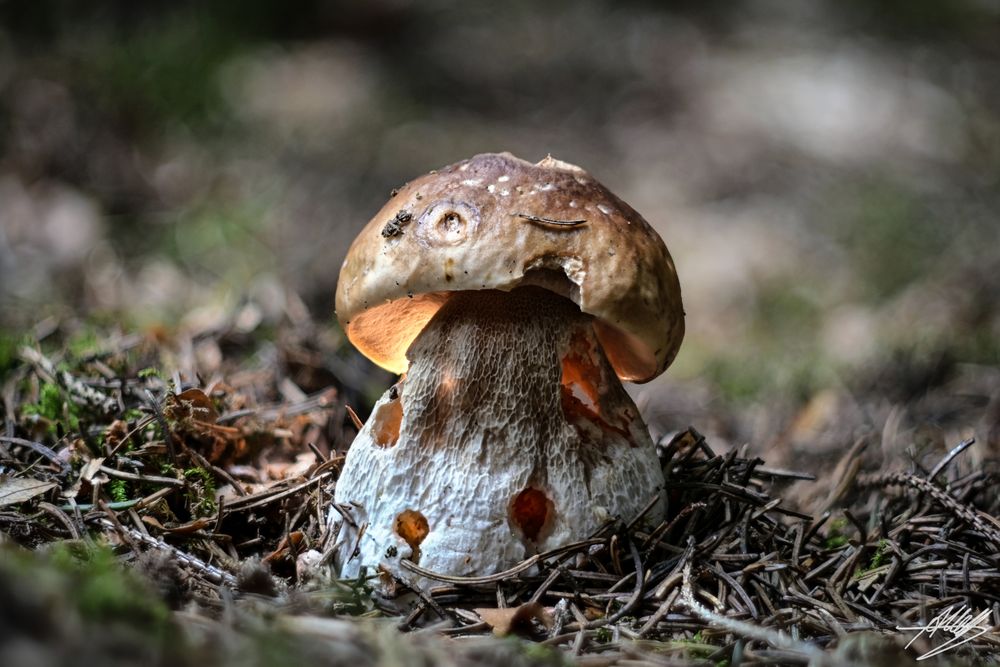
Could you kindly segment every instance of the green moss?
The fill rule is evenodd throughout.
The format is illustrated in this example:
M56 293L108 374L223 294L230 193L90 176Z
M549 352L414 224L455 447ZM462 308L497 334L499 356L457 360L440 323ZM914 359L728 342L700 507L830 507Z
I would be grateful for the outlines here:
M340 582L331 591L331 605L330 612L350 616L361 616L371 611L373 607L372 596L374 590L369 581L367 568L362 567L357 578Z
M18 361L18 349L27 342L25 337L15 335L6 331L0 331L0 381L4 378L8 372L14 368Z
M114 501L119 503L128 501L128 488L126 480L114 479L109 482L107 487L109 493Z
M192 514L196 516L205 516L213 514L216 510L216 486L213 474L209 471L201 467L194 467L184 471L184 477L190 482L187 493L187 498Z
M831 521L829 525L829 530L826 538L824 542L824 548L829 549L837 549L844 545L849 541L845 531L848 525L848 519L841 517Z
M111 550L88 541L66 541L33 553L0 543L0 590L4 590L5 630L8 637L30 638L52 651L32 651L33 664L71 664L75 661L82 664L149 665L183 665L206 664L191 660L180 660L189 645L178 631L165 604L144 580L122 567Z
M58 425L62 423L64 431L78 431L80 418L79 406L70 401L66 401L60 387L52 383L45 383L40 387L38 402L22 405L21 412L22 416L35 417L45 420L48 431L52 434L58 433Z
M51 420L55 420L60 417L62 408L62 397L58 386L50 383L45 383L40 387L38 403L25 404L22 408L22 413L29 415L36 415Z
M67 350L71 359L81 359L93 354L100 349L99 337L95 329L86 328L74 334L67 343Z
M881 539L878 544L874 553L866 566L862 568L858 568L854 573L854 578L860 578L865 574L884 565L890 550L888 541L885 539Z
M869 569L873 569L883 565L890 550L889 543L886 539L881 539L879 542L875 552L869 565Z
M78 542L65 542L55 546L52 551L52 561L57 569L72 580L74 593L73 599L82 617L88 621L106 623L114 621L143 624L156 636L162 638L168 630L169 610L161 601L150 593L141 582L128 572L122 569L110 549Z
M838 535L827 538L827 539L824 543L824 548L831 549L835 549L840 547L846 544L848 540L846 536Z

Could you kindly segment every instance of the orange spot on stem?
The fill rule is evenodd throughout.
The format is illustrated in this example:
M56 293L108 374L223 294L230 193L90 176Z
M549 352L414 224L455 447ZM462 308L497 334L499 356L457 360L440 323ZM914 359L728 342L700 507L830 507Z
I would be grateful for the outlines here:
M511 517L513 522L527 538L536 542L540 533L548 520L552 503L542 491L532 488L527 488L519 493L515 498L511 507Z
M419 546L425 538L429 532L429 525L425 516L416 510L406 509L397 516L395 524L395 532L410 546L413 555L411 559L416 563L419 559Z
M583 406L595 415L599 415L599 395L598 384L600 380L600 371L591 361L588 356L572 349L562 361L562 374L561 383L564 389Z
M402 395L380 406L374 416L372 431L375 442L382 447L392 447L397 443L399 435L403 414Z
M601 414L600 398L601 372L591 355L591 343L585 334L578 332L571 339L569 351L562 361L562 389L561 400L563 412L571 423L576 419L584 418L600 426L603 430L618 433L634 445L629 430L630 417L627 413L621 428L612 424Z

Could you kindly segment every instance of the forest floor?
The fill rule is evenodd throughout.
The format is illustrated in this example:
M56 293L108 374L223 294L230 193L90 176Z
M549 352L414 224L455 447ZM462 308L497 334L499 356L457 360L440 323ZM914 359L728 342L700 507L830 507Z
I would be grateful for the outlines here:
M438 585L421 588L382 571L338 582L328 567L335 540L327 519L343 456L360 423L344 397L365 392L336 354L341 341L302 312L290 312L274 332L257 328L252 303L228 316L178 331L76 331L71 323L43 322L10 353L2 387L4 429L0 437L0 592L0 663L51 665L338 664L532 665L819 664L906 664L944 644L947 638L912 630L949 611L970 614L966 642L935 657L937 661L1000 661L1000 634L975 629L997 627L1000 603L1000 460L969 437L947 451L908 449L903 467L873 465L868 450L882 447L887 435L860 437L821 469L808 457L785 457L779 465L750 455L748 447L718 448L697 426L659 436L657 447L668 482L668 519L652 528L639 515L610 522L588 540L536 556L505 572L480 578L435 577ZM825 411L813 401L797 416L788 438L799 452L819 432L812 425Z

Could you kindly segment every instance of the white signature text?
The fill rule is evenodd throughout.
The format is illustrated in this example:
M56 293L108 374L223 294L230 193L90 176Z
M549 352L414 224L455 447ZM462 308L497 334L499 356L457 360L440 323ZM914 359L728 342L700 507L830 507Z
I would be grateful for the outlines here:
M918 631L906 646L907 649L918 638L924 634L932 638L938 631L943 635L952 635L947 641L917 658L918 661L930 658L963 645L990 631L992 627L989 623L991 610L987 609L973 616L973 611L962 605L953 605L935 617L926 626L897 626L897 630L904 631Z

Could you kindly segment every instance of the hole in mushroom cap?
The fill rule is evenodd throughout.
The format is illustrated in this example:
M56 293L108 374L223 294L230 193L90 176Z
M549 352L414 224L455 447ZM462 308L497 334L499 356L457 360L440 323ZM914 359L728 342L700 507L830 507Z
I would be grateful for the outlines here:
M554 507L552 501L540 490L530 487L521 491L513 500L510 508L511 520L527 539L537 543L542 530L550 524Z
M432 204L420 217L416 234L423 243L434 246L445 246L461 244L470 233L474 231L479 219L478 209L470 204L462 201L441 200Z
M389 393L390 400L380 405L373 416L372 431L373 438L376 444L386 448L394 446L398 441L403 413L401 383L390 388Z
M459 214L453 211L448 211L442 215L438 222L442 235L447 238L459 236L463 232L464 222Z
M546 289L569 299L578 305L580 304L580 285L584 279L583 264L578 258L570 256L547 256L537 257L526 263L523 276L519 284L522 286L535 285Z
M412 553L411 560L418 563L420 553L419 546L425 538L429 532L429 525L425 516L418 511L407 509L402 512L396 517L395 526L395 532L400 537L410 546Z

